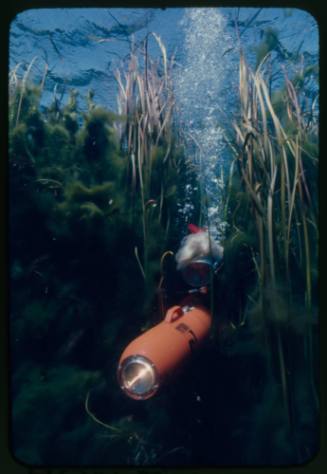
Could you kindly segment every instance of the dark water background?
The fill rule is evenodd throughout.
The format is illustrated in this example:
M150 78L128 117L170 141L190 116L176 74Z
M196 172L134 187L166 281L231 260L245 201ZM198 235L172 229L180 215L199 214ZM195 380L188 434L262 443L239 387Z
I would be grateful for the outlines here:
M254 342L252 330L246 325L235 333L227 331L219 341L213 337L185 371L161 393L145 403L127 399L118 388L115 371L118 358L125 345L145 327L158 322L158 316L144 317L159 310L154 302L155 284L146 289L142 284L131 241L141 246L141 223L119 217L106 227L94 221L73 221L68 227L64 216L77 212L76 202L91 191L74 189L74 183L69 181L64 194L55 189L54 196L28 184L34 176L29 164L17 165L14 154L11 179L11 304L12 314L11 337L12 351L13 451L18 460L34 465L181 465L204 466L237 465L287 465L305 462L316 453L318 444L316 413L310 390L306 388L306 371L301 335L295 331L288 336L286 347L298 364L294 371L302 386L294 400L294 414L300 414L295 437L300 448L296 454L289 448L288 431L283 429L284 420L280 410L279 386L267 368L267 358ZM139 48L147 33L154 31L162 38L169 56L176 53L175 82L188 60L185 53L185 38L193 24L187 21L184 9L89 9L29 10L18 15L10 29L10 70L20 63L17 75L21 75L36 56L29 80L40 83L47 63L48 67L40 108L47 114L47 107L55 100L64 108L72 88L79 92L78 106L80 123L87 108L86 94L93 89L95 104L116 111L117 84L113 74L117 67L126 67L132 41ZM307 65L317 65L319 56L318 29L314 18L304 11L293 9L221 8L231 48L217 67L234 67L238 52L234 26L237 21L248 63L255 67L259 47L268 28L277 28L280 47L275 59L282 66L293 52L302 52ZM217 276L217 306L225 318L232 320L245 305L244 290L253 277L247 255L240 252L235 266L232 259L226 261L224 274ZM109 149L110 164L94 169L91 162L78 161L82 178L100 202L104 191L98 184L110 179L111 174L121 176L119 160L125 154ZM65 152L62 160L89 158L87 134L83 128L80 139L74 146L49 125L49 143L60 144ZM58 159L55 146L42 149L39 118L31 115L29 125L41 157L37 165L40 171ZM227 111L237 110L236 76L227 80L216 102ZM205 140L207 131L201 124L202 117L190 109L183 116L183 127L201 131ZM176 212L174 218L176 222L175 231L165 240L166 248L177 249L183 233L176 232L181 215ZM179 282L174 266L171 262L168 271L172 282L167 289L173 304ZM161 243L161 229L154 228L151 242L157 256ZM115 184L110 190L122 208L127 197ZM173 207L175 173L167 177L167 188L172 189L167 206ZM89 407L104 426L93 420L85 411L85 397L89 392ZM21 135L17 135L13 145L15 152L24 154ZM60 163L51 172L56 180L64 179ZM159 56L158 45L154 41L149 44L150 55ZM177 97L177 104L182 108L188 85ZM215 29L201 32L208 39L216 34ZM310 92L314 95L318 86L313 78ZM63 205L53 214L56 198ZM223 156L227 166L231 155L225 150ZM178 197L181 207L185 198L185 194ZM180 181L184 187L189 183L185 177ZM294 74L300 65L292 64ZM273 348L277 346L277 339L272 338ZM152 271L158 280L158 269ZM198 72L194 63L194 78ZM111 121L104 115L100 120Z

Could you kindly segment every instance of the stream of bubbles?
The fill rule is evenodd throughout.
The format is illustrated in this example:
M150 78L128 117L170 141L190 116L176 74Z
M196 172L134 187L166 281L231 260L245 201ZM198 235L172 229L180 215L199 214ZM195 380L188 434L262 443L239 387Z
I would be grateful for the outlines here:
M233 49L232 39L226 30L226 21L221 11L215 8L186 8L181 24L184 32L184 39L182 61L177 66L174 79L176 103L176 114L178 122L181 125L186 154L189 163L196 171L203 201L201 223L209 227L210 235L219 241L223 238L226 226L223 216L223 208L222 199L224 184L224 169L230 158L225 138L224 128L236 97L236 87L231 78L238 78L235 70L236 64L231 53ZM179 204L180 219L185 223L189 222L193 211L192 196L194 190L190 184L185 184L185 201Z

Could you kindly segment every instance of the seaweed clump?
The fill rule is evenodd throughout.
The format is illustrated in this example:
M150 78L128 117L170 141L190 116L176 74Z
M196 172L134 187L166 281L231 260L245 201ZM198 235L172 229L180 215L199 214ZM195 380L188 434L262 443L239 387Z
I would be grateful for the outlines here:
M140 421L128 415L129 402L123 398L115 378L116 365L124 344L141 331L146 321L157 311L156 290L160 275L160 257L173 241L176 211L174 198L176 173L176 160L180 153L169 134L169 143L163 127L153 132L151 144L142 157L136 155L137 164L132 157L135 150L124 148L120 127L132 127L133 118L121 116L94 104L90 95L87 110L82 112L79 107L77 93L73 90L67 104L61 105L54 99L53 103L41 107L42 86L29 83L26 75L21 80L13 72L10 90L10 126L9 133L11 309L10 335L13 373L12 382L13 416L13 451L18 459L32 465L57 464L125 464L128 449L127 463L153 463L164 449L157 438L157 445L149 443L150 431L142 427ZM96 387L102 387L105 394L94 409L109 423L95 423L92 417L97 392Z

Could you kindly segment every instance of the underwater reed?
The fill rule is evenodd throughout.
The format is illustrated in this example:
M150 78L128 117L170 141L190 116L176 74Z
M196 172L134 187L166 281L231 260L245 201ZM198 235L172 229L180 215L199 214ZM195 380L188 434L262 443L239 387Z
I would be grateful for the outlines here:
M314 237L317 237L317 211L311 204L315 183L308 184L306 176L307 172L306 168L317 168L317 157L307 153L306 145L314 136L316 141L317 131L316 124L305 123L294 86L285 73L285 87L283 97L286 117L283 124L276 112L262 71L266 57L254 73L250 71L241 54L240 63L240 102L241 106L239 123L234 123L238 148L236 159L237 168L233 165L232 174L237 169L242 178L244 189L252 203L252 214L256 223L259 243L256 264L259 274L259 281L276 286L276 278L283 278L291 288L290 269L290 261L291 255L303 262L301 269L306 274L305 297L308 307L311 307L312 280L311 261L315 246ZM276 275L276 261L283 272Z
M295 323L294 306L304 292L303 302L307 319L304 326L303 344L307 349L306 354L313 399L318 409L318 400L315 386L313 352L314 328L313 315L317 301L313 301L313 288L316 284L317 254L317 183L313 178L317 176L318 149L317 113L308 115L301 91L289 77L284 67L283 71L284 81L280 91L271 91L269 85L269 73L266 64L270 55L265 56L255 71L251 71L241 51L239 70L240 115L233 123L236 138L232 148L235 157L231 167L227 195L227 203L229 207L234 180L239 183L236 191L243 196L245 205L238 200L231 209L231 227L237 231L239 226L246 232L251 232L251 224L255 224L255 242L250 245L254 268L257 274L257 301L265 335L267 355L272 367L279 366L279 382L282 389L285 411L290 427L294 431L291 409L290 390L291 381L290 356L286 356L289 332Z
M125 72L116 71L115 76L119 86L118 101L118 113L127 119L118 129L120 140L126 146L129 164L129 178L131 194L131 203L139 195L142 207L143 247L143 265L145 274L147 274L147 249L149 209L158 204L153 199L154 186L153 181L153 170L154 162L160 160L156 165L164 174L164 168L168 169L172 166L169 159L172 149L172 118L174 102L172 89L171 70L174 61L174 57L168 61L166 49L159 36L154 33L149 33L144 40L141 52L137 52L136 47L132 46L128 64ZM161 61L156 61L150 57L148 50L148 43L152 36L158 45L161 53ZM162 222L162 209L165 197L165 183L162 175L158 199L159 205L159 221ZM158 158L161 147L163 154ZM170 222L168 217L166 225Z

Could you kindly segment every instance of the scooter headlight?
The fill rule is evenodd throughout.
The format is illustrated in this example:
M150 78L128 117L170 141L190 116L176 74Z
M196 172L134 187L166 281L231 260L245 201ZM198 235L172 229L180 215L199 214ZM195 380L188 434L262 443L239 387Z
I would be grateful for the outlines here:
M118 375L120 386L127 394L129 396L135 399L146 399L152 396L158 388L158 379L155 367L150 360L143 356L137 355L126 358L118 368Z

